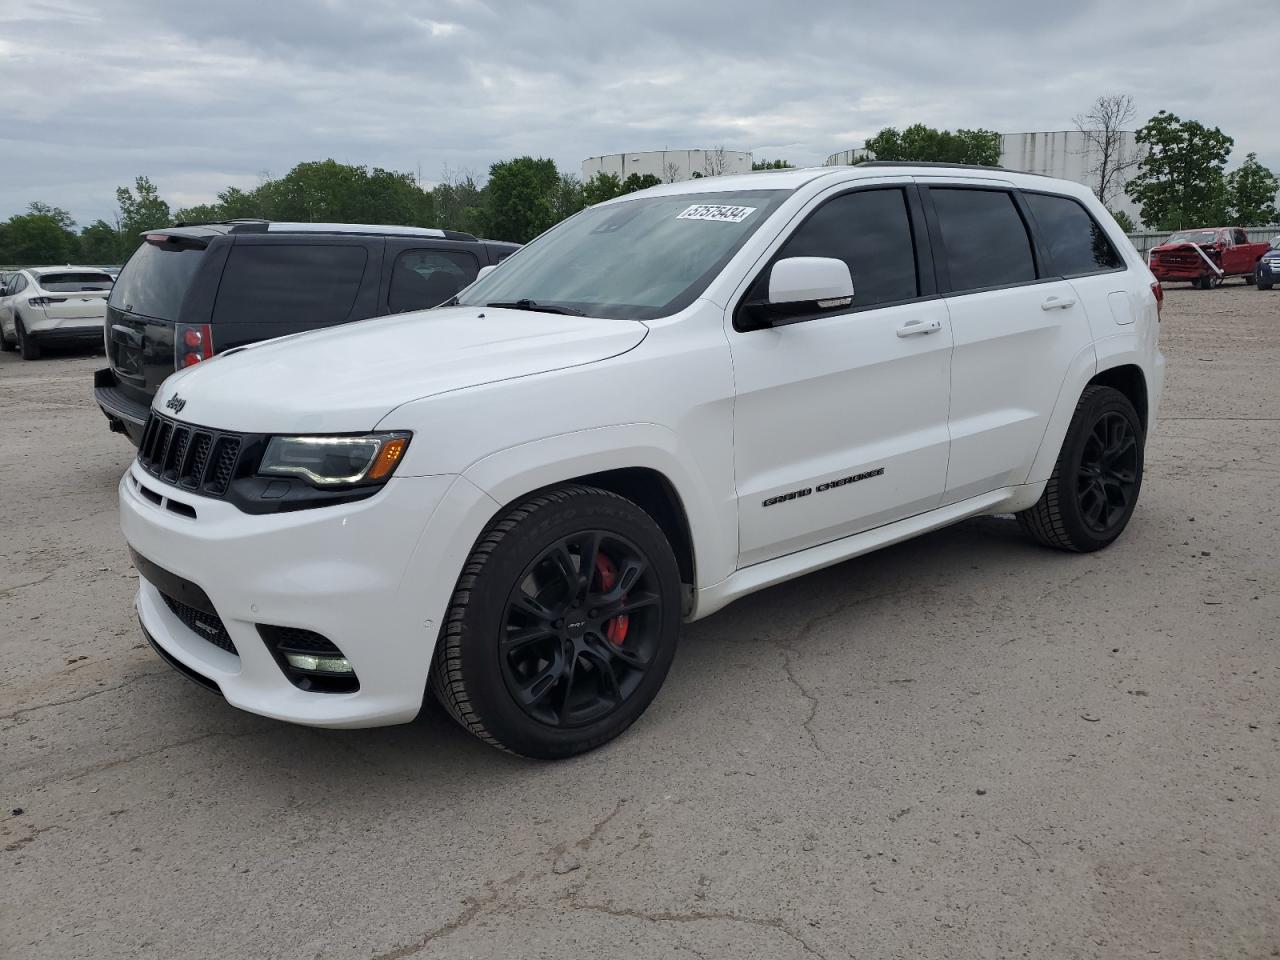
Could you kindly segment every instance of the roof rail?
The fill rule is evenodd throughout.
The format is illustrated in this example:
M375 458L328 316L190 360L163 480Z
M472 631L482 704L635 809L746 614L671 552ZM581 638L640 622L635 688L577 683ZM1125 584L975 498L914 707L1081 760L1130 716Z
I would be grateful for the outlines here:
M228 233L314 233L377 236L425 237L461 241L477 241L476 237L469 233L444 229L399 225L344 223L287 222L256 218L238 218L218 221L192 222L177 222L174 227L226 227Z
M918 167L967 170L977 170L1006 173L1016 173L1024 175L1048 177L1050 175L1017 170L995 165L986 165L945 162L923 161L901 161L871 160L861 160L853 166L866 167Z

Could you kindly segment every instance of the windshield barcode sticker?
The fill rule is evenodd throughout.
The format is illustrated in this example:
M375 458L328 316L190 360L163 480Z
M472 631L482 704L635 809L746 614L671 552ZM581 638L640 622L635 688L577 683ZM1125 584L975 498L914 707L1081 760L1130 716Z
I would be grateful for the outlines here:
M691 205L678 215L676 219L716 221L735 223L740 223L755 211L756 207L727 205L705 204Z

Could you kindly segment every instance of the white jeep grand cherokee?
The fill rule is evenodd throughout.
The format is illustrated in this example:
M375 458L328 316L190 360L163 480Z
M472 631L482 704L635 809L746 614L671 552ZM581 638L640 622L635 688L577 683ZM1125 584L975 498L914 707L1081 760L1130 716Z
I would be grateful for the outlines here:
M1030 534L1049 546L1084 552L1107 546L1126 527L1140 493L1145 439L1154 420L1165 366L1157 345L1160 287L1113 220L1084 187L1057 180L979 168L869 164L706 179L657 187L584 210L525 247L442 309L380 318L236 350L173 375L158 393L137 460L120 483L122 526L141 575L136 609L159 655L239 708L294 722L338 728L404 722L416 716L428 685L459 723L491 744L533 757L565 757L615 738L649 706L672 663L681 622L706 616L747 593L974 515L1016 512Z

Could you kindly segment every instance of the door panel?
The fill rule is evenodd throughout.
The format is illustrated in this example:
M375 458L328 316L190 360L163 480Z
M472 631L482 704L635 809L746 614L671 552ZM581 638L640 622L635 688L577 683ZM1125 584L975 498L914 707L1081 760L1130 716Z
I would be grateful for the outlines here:
M954 297L947 300L955 344L951 368L951 453L943 502L950 503L1010 484L1025 482L1072 358L1092 342L1087 316L1070 283L1062 279Z
M946 473L949 440L947 428L951 334L945 304L933 299L734 335L732 347L737 395L735 410L735 466L739 500L740 566L810 547L937 507ZM899 336L899 329L928 328L933 332Z

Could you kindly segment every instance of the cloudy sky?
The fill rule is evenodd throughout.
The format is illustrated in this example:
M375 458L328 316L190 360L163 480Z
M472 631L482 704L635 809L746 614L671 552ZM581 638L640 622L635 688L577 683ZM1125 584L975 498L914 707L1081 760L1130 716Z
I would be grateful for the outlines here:
M409 171L437 181L446 167L484 174L491 161L521 154L547 156L574 173L586 156L629 150L722 146L806 165L860 142L884 126L984 127L1004 132L1066 129L1100 92L1130 92L1142 120L1162 107L1222 128L1236 139L1233 165L1249 150L1280 171L1280 126L1275 115L1276 45L1276 0L1235 0L1207 15L1203 0L1050 3L1045 0L876 0L813 4L756 0L526 0L219 0L215 3L129 0L0 0L0 218L22 211L32 199L63 206L82 224L114 213L114 188L146 173L173 207L208 201L225 185L255 186L263 174L280 175L298 161L324 158Z

